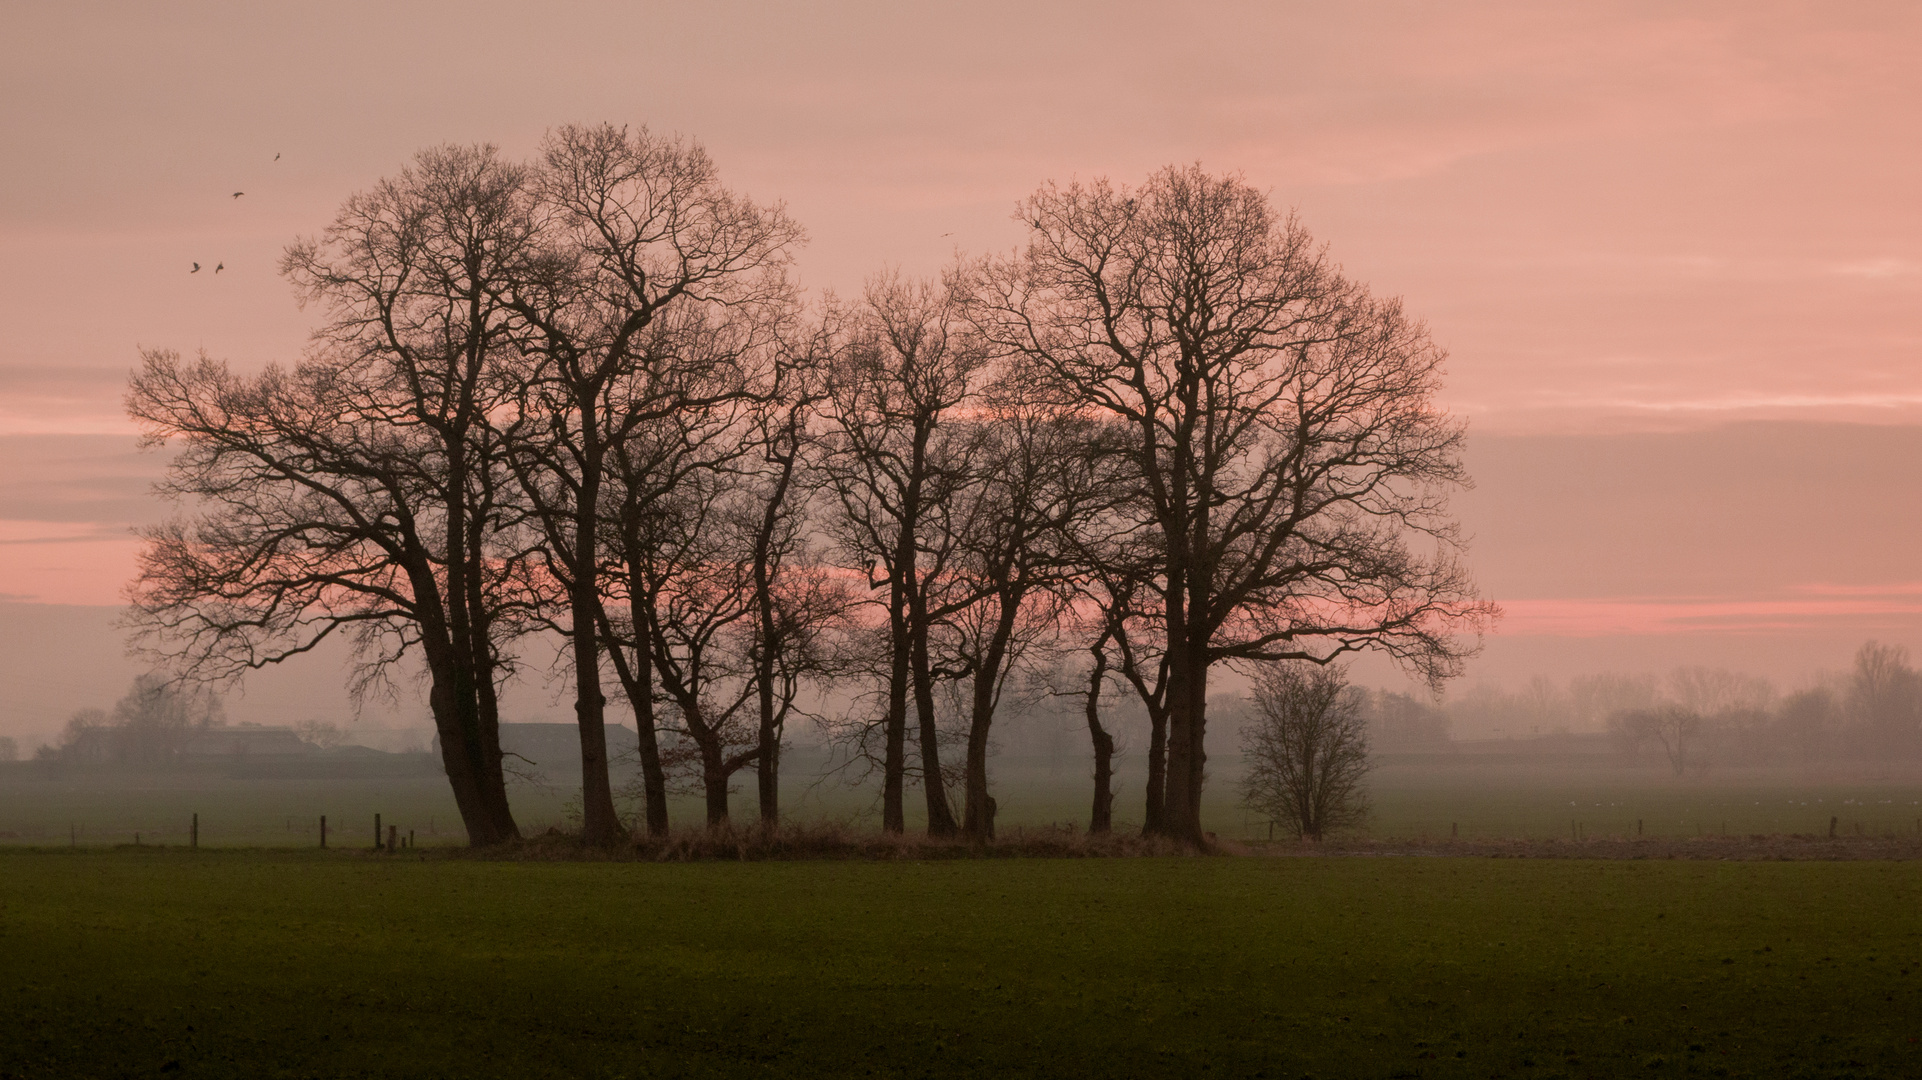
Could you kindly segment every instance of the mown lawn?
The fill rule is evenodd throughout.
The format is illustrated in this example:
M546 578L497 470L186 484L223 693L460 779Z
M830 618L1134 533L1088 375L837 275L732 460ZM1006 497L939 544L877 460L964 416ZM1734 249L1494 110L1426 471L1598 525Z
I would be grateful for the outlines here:
M480 861L461 858L174 849L0 852L0 1071L13 1076L1270 1076L1922 1076L1922 863L1225 858L659 865Z

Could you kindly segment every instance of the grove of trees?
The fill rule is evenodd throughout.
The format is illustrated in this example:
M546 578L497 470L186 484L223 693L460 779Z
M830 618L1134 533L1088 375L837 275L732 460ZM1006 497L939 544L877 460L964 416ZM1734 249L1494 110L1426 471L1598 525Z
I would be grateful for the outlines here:
M583 838L602 845L623 836L608 773L606 713L614 693L640 732L641 829L666 831L671 788L700 789L709 826L727 823L732 785L752 771L761 824L778 822L781 747L789 723L818 720L880 784L882 827L901 832L917 785L931 835L993 836L988 750L996 723L1051 672L1085 664L1086 723L1099 766L1092 825L1109 827L1112 743L1101 718L1104 691L1137 697L1150 719L1146 830L1200 846L1209 673L1383 650L1434 684L1456 673L1493 612L1464 571L1446 496L1462 483L1462 427L1435 402L1444 356L1418 321L1344 275L1298 224L1239 178L1169 167L1139 186L1047 185L1019 208L1028 242L1007 256L961 260L938 281L878 273L857 297L803 297L790 271L804 232L781 208L730 191L694 142L607 125L556 129L530 162L508 161L491 147L438 146L345 204L326 231L288 247L282 271L323 319L304 358L245 375L209 358L149 350L129 386L128 408L151 444L175 447L164 487L187 515L147 532L130 616L144 646L183 679L216 685L345 637L357 651L356 693L387 685L405 658L424 681L446 772L473 844L518 836L502 773L499 695L526 668L565 665L580 734ZM808 709L830 685L853 704L824 717Z

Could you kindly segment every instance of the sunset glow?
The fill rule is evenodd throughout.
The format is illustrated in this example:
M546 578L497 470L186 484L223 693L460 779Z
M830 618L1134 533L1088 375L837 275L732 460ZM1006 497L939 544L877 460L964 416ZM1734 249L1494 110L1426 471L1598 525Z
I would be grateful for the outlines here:
M1476 579L1506 613L1470 678L1526 679L1532 639L1660 639L1663 655L1730 657L1730 636L1805 655L1805 669L1839 666L1869 636L1922 646L1922 588L1915 581L1922 461L1865 448L1913 445L1922 425L1922 9L1911 4L1205 5L1176 21L1150 5L973 5L947 13L877 5L612 7L530 25L507 8L345 4L308 9L15 7L0 22L0 125L11 163L0 189L0 589L9 619L32 619L35 605L116 605L134 564L133 528L182 512L147 495L165 454L138 452L120 402L140 347L204 350L243 369L298 359L316 322L276 272L284 246L325 226L342 200L439 142L492 142L523 156L552 125L607 120L686 134L706 144L731 188L785 205L810 238L797 263L803 287L849 296L877 269L936 275L962 254L1005 252L1021 238L1011 210L1043 181L1105 176L1131 184L1170 162L1240 173L1298 216L1352 276L1406 303L1450 354L1444 404L1470 422L1469 465L1479 487L1457 499ZM1587 478L1537 476L1531 464L1558 454L1596 468ZM1797 511L1801 497L1830 500L1819 521Z

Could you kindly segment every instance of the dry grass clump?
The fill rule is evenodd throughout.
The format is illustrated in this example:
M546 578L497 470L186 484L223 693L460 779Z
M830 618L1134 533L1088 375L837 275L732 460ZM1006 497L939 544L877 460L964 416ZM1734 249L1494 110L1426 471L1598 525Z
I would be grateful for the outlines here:
M770 829L757 825L678 829L662 836L641 835L613 848L585 846L578 836L554 830L513 843L485 849L466 849L473 856L493 859L686 862L699 861L765 861L842 860L875 861L993 858L1085 858L1163 856L1193 853L1164 838L1144 838L1135 833L1095 835L1068 826L1018 827L982 844L959 838L941 839L915 834L891 834L840 823L784 824Z

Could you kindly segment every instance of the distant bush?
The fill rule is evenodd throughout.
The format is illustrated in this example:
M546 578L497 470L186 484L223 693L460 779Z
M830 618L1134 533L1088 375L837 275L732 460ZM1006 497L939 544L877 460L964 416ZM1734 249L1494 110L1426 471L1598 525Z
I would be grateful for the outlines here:
M1318 840L1330 832L1361 823L1368 809L1361 783L1369 768L1367 726L1362 710L1363 695L1348 686L1343 669L1291 662L1266 665L1254 679L1253 714L1240 733L1246 769L1241 788L1243 806L1293 830L1299 838Z

